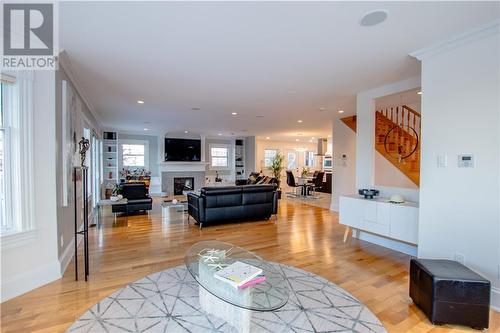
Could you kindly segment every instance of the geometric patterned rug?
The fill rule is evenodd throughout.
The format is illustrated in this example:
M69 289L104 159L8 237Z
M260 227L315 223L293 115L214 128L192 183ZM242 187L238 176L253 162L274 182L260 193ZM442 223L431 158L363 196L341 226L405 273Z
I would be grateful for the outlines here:
M113 333L124 332L165 333L190 332L194 333L205 332L227 332L236 333L236 329L220 319L201 310L198 300L199 286L184 265L158 272L130 284L108 296L85 312L67 331L74 333ZM387 332L379 320L367 307L346 291L325 279L309 272L282 264L273 263L285 276L290 292L289 299L286 305L276 311L252 313L251 332L267 332L271 333L288 332Z

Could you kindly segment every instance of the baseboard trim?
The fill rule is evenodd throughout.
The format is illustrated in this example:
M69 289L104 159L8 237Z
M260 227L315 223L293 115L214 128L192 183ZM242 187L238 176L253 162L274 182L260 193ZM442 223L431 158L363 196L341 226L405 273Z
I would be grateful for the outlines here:
M418 252L418 248L417 246L395 240L385 237L374 234L364 231L359 231L353 230L353 237L378 245L400 252L404 253L408 255L416 257Z
M62 254L59 258L60 267L60 271L61 277L65 272L69 264L73 258L74 256L74 250L75 238L73 237L66 248L64 250ZM79 237L78 242L78 246L79 246L83 239L83 237ZM83 224L82 226L79 231L83 230Z
M58 260L54 260L54 261L45 265L36 268L36 269L18 274L1 282L1 293L0 300L3 302L23 294L57 279L61 278L60 269L60 265Z
M500 288L492 287L491 298L491 309L495 311L500 313Z
M330 210L337 212L339 212L339 202L338 197L335 197L332 195L330 207Z

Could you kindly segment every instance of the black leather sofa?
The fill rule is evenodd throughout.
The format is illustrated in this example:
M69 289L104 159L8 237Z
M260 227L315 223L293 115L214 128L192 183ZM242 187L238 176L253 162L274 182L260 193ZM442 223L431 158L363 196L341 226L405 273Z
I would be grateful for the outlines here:
M270 218L273 214L277 214L278 208L277 186L274 184L266 185L251 185L220 187L205 187L200 190L200 195L193 193L188 193L188 214L196 220L200 227L219 222L232 221L266 219Z
M127 199L127 204L112 205L112 213L126 213L140 211L147 211L152 209L152 198L148 194L147 186L143 183L123 183L122 186L122 193L123 197Z

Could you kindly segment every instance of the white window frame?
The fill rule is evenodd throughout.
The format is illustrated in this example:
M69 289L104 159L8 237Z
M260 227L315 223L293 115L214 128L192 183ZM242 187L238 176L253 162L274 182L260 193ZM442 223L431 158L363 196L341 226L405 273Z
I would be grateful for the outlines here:
M230 170L231 168L232 162L231 158L232 156L231 145L227 144L220 144L213 143L209 144L209 166L210 170ZM227 165L225 166L213 166L212 163L212 148L222 148L227 150Z
M267 164L266 161L266 151L274 151L274 155L275 157L278 153L279 155L279 149L273 148L265 148L263 154L263 160L264 168L268 168L271 167L271 163Z
M2 249L19 246L29 241L34 240L36 235L34 213L34 185L33 130L34 119L33 106L34 75L33 71L26 71L1 73L2 82L9 82L13 85L5 86L10 92L3 91L4 103L3 107L10 109L8 129L9 143L6 149L8 156L9 164L6 168L7 181L9 200L8 208L13 227L12 231L0 235L2 242Z
M10 128L9 124L8 113L4 112L2 116L3 124L0 125L0 129L4 131L4 166L3 164L4 171L5 201L5 220L8 221L8 220L12 221L12 200L11 196L12 192L11 172L10 172L12 168L10 160L11 159L10 154L11 139L10 138ZM5 107L10 107L9 102L6 98L9 94L5 94L4 92L9 89L8 84L3 83L0 85L0 89L2 89L2 99L0 99L3 105L1 106L3 112ZM11 232L7 232L4 234L8 234Z
M298 152L289 150L291 151L287 151L286 156L286 169L289 170L293 170L299 168L299 157ZM291 155L295 156L294 161L293 160L294 164L293 166L290 166L290 161L289 156Z
M309 167L315 167L315 152L313 151L305 151L304 154L304 166ZM309 153L310 155L312 152L312 159L310 159L308 157ZM308 164L308 163L309 159L311 161L311 164Z
M131 169L144 167L143 168L149 171L149 141L147 140L122 139L121 139L119 141L119 165L122 167L120 168ZM124 165L123 156L123 145L129 145L127 144L134 145L144 145L144 166L126 166Z

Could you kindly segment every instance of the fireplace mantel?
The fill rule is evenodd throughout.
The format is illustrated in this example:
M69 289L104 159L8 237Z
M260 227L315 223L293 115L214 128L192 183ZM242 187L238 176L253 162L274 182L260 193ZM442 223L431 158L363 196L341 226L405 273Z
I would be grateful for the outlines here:
M162 162L160 163L159 164L159 172L201 172L199 171L204 172L206 171L206 166L209 164L205 162Z

